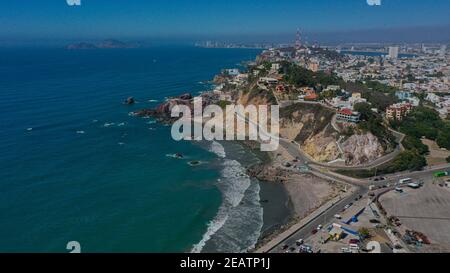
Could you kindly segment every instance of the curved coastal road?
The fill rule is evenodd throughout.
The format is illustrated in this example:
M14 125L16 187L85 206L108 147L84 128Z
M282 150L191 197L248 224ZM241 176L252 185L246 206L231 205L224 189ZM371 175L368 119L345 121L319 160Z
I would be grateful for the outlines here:
M288 230L277 236L262 247L256 251L260 253L273 252L284 252L281 247L284 245L293 245L299 239L303 239L309 236L314 229L319 225L327 222L333 219L336 214L340 213L344 206L351 202L358 197L364 195L368 192L368 186L364 180L356 179L344 176L330 172L326 172L316 167L311 166L312 170L311 173L315 176L334 181L338 181L344 183L349 184L353 186L352 192L348 195L337 200L329 201L333 203L327 205L327 204L315 211L316 215L308 216L292 227ZM302 152L295 146L286 140L280 139L280 143L293 158L297 158L300 164L305 164L307 160Z
M260 253L272 252L279 253L286 252L282 249L284 245L293 246L297 240L308 238L313 230L319 226L334 221L334 215L339 214L347 204L354 202L355 199L361 196L365 196L369 191L369 185L384 186L390 185L402 178L408 177L415 179L422 179L431 176L434 172L446 170L450 168L449 164L428 168L422 171L398 173L385 176L387 180L375 182L369 179L356 179L331 172L326 168L322 169L316 166L310 165L311 169L313 169L312 174L324 178L349 184L353 186L353 192L336 202L325 208L319 208L319 212L315 216L310 216L304 219L287 231L279 235L263 246L256 251ZM308 159L297 146L286 140L280 138L280 143L293 158L297 158L300 164L305 164Z

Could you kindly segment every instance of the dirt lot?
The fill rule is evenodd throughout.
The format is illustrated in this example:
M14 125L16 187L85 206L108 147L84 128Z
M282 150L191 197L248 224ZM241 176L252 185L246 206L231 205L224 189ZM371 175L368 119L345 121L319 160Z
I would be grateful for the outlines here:
M421 189L414 190L406 187L404 193L399 193L392 191L381 197L380 200L387 212L389 216L393 215L398 217L402 223L401 230L410 229L422 232L431 240L432 244L441 247L450 251L450 189L441 187L437 183L429 180Z
M430 151L430 154L426 157L428 165L432 166L435 165L443 164L447 163L446 158L450 156L450 151L444 149L443 151L438 145L437 145L435 141L430 140L426 139L422 139L422 143L428 146Z

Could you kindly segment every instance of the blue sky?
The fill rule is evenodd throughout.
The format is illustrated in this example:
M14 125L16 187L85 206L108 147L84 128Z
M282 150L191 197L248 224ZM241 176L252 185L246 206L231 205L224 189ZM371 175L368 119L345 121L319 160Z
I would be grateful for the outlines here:
M68 6L65 0L0 0L0 39L82 39L159 37L241 35L239 36L284 33L293 32L298 26L307 32L337 32L370 29L403 28L422 26L450 26L450 0L382 0L382 6L369 6L365 0L203 0L82 0L82 5L77 7Z

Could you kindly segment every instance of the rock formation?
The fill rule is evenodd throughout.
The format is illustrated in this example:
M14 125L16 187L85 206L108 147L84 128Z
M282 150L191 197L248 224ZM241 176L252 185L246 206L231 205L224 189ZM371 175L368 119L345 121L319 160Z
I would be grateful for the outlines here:
M130 105L134 104L135 103L135 99L132 97L128 97L125 102L125 104Z

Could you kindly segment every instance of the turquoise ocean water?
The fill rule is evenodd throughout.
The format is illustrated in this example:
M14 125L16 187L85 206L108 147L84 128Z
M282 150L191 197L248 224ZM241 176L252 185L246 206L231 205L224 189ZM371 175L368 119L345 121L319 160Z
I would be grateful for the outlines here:
M170 137L170 128L156 123L150 119L140 119L128 115L131 111L155 106L167 97L186 92L196 93L211 88L201 82L210 79L222 69L235 67L242 61L254 59L260 51L245 49L205 49L189 47L157 47L146 49L94 50L69 51L62 49L0 49L0 121L1 125L0 144L0 252L67 252L66 245L68 241L79 241L84 252L164 252L207 251L243 251L254 243L262 226L257 183L241 175L243 168L235 158L228 158L220 143L205 143L175 142ZM133 107L121 104L130 95L138 101ZM187 163L191 160L199 160L204 163L194 168ZM182 160L169 156L175 153L183 153L187 158ZM242 238L236 241L227 239L229 236ZM248 219L244 226L240 218ZM234 151L235 156L243 151Z

